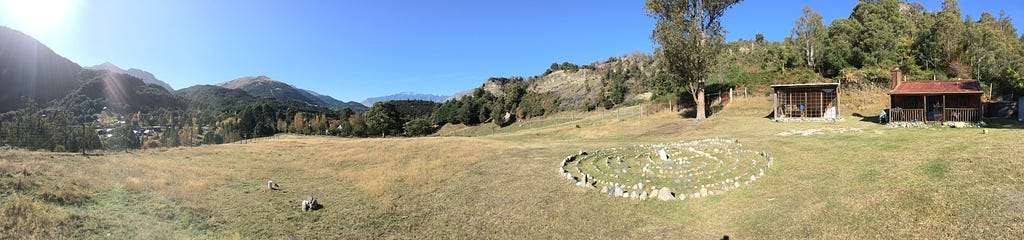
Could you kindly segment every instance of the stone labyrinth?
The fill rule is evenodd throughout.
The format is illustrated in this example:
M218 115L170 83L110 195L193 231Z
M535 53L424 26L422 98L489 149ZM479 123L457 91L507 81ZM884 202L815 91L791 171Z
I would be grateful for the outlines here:
M591 189L599 189L600 193L610 196L643 200L649 199L672 200L682 200L724 194L729 191L750 184L762 176L773 163L773 158L764 152L758 152L742 149L742 144L735 140L715 138L695 141L650 145L638 145L600 150L590 153L582 151L578 154L569 156L560 163L559 173L575 185Z

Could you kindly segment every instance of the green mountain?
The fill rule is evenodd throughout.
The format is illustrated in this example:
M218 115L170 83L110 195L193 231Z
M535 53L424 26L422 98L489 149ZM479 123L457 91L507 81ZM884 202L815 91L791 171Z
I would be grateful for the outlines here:
M104 63L96 66L86 67L86 69L97 70L105 70L117 73L124 73L141 79L147 83L156 84L162 87L168 91L175 91L170 85L163 81L156 78L153 74L146 71L140 69L132 68L125 70L109 62Z
M35 39L19 31L0 26L0 87L0 112L5 112L19 108L23 104L22 97L31 99L40 104L45 104L53 100L62 98L83 84L82 68L77 64L57 54L52 50Z
M256 98L250 95L243 90L237 89L232 89L211 85L197 85L178 90L173 93L188 100L193 104L211 107L215 107L220 106L224 107L228 106L241 105L253 102Z
M187 106L181 98L175 96L159 85L146 83L141 79L125 73L116 73L108 71L85 70L80 75L88 79L81 86L57 101L51 107L83 114L94 114L106 108L115 112L126 114L137 112L148 112L172 110L182 110Z
M266 76L248 76L217 84L217 86L232 89L240 89L255 97L263 97L304 102L313 105L333 109L349 108L355 111L360 112L367 110L369 108L357 102L343 102L326 95L322 95L312 91L298 88L286 83L272 79Z

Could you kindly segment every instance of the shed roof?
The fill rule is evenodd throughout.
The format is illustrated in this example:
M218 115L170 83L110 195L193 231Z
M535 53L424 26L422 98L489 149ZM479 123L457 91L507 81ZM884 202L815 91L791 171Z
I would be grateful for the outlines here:
M958 81L924 81L902 82L897 85L889 94L894 95L921 94L942 94L946 93L967 94L979 94L983 92L979 84L976 80L962 80Z
M769 85L773 88L786 88L805 87L837 87L841 84L837 83L806 83L804 84L785 84Z

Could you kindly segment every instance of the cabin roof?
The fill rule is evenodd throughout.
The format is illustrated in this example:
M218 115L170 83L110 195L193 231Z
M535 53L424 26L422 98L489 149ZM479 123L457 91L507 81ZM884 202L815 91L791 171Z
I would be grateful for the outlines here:
M819 87L836 88L841 84L837 83L805 83L803 84L784 84L770 85L773 89L784 88L796 88L815 87Z
M919 81L901 82L888 94L893 95L927 94L979 94L983 92L979 84L976 80L962 80L958 81Z

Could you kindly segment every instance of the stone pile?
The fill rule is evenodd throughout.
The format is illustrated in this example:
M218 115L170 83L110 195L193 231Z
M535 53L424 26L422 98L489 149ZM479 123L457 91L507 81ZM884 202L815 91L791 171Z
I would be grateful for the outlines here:
M574 185L597 190L609 196L640 200L655 199L666 201L719 195L752 183L762 176L772 165L774 159L766 153L744 150L737 140L713 138L704 140L652 145L638 145L587 152L571 155L562 160L558 170L560 174Z

